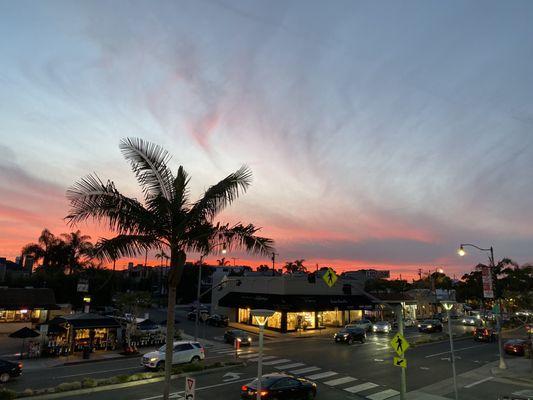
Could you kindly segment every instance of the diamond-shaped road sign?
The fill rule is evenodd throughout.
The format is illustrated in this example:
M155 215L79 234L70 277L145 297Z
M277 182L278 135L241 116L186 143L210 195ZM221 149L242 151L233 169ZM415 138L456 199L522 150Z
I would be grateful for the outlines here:
M392 347L397 353L401 357L408 348L409 348L409 344L406 340L404 336L398 333L392 338L392 339L390 343Z
M337 281L338 277L334 271L330 268L328 268L328 269L322 278L329 287L332 287L335 283Z
M407 361L405 358L401 357L394 357L393 361L394 365L399 367L406 368L407 366Z

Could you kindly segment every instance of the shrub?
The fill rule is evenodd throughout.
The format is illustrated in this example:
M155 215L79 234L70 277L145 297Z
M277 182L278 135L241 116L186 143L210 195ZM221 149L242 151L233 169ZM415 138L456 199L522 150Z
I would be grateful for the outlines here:
M94 379L88 378L84 378L82 381L82 387L85 388L93 388L97 386L98 384L96 380Z
M27 388L29 389L26 389L22 392L23 396L27 397L35 395L35 393L33 389Z
M124 383L129 381L130 375L119 375L115 377L117 381L117 383Z
M56 388L52 387L53 388L48 388L46 389L46 393L49 394L56 393Z
M73 382L65 382L60 384L55 388L57 392L71 391L72 390L81 389L82 385L81 382L77 381Z
M183 366L183 372L193 372L200 371L204 370L204 366L200 364L190 364Z
M16 392L8 389L0 389L0 400L11 400L16 398L17 396Z

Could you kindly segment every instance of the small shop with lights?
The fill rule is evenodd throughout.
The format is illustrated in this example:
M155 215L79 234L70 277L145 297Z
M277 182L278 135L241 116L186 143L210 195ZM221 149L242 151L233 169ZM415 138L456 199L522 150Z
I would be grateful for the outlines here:
M228 309L230 320L238 323L257 326L258 322L251 314L251 309L272 309L276 312L269 318L264 328L284 333L293 332L303 330L314 330L329 327L339 327L359 320L365 317L366 313L371 312L374 308L374 304L371 298L363 294L349 295L300 295L230 292L218 301L218 305Z
M37 325L45 322L49 319L50 311L60 309L56 303L54 293L51 289L41 288L0 288L0 333L11 333L25 327L32 329Z

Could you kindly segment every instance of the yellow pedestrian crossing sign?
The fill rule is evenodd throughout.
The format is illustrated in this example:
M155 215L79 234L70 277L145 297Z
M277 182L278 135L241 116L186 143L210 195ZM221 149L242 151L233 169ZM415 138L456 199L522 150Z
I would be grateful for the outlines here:
M397 333L392 339L390 343L392 347L397 353L401 357L408 348L409 348L409 344L406 340L404 336L399 333Z
M401 357L394 357L394 365L399 367L406 368L407 366L407 361L405 358Z
M334 271L330 268L328 268L328 269L324 275L323 274L323 279L328 286L331 287L334 285L338 278L338 277Z

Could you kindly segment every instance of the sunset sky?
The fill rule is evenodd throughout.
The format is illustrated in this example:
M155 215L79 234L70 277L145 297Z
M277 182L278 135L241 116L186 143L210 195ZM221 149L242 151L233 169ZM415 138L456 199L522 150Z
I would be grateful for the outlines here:
M173 168L183 164L191 175L195 195L246 163L255 173L251 190L221 216L221 221L251 222L263 227L262 234L275 239L280 262L304 257L308 266L329 265L344 268L387 268L410 277L419 269L441 267L451 274L460 274L486 258L479 252L460 259L455 255L458 244L465 241L495 248L496 258L509 257L521 263L532 261L533 227L533 1L272 1L195 0L191 1L0 1L0 255L13 259L25 243L35 240L44 226L56 233L69 231L62 218L67 214L66 188L92 171L115 182L126 194L141 197L134 178L118 149L119 138L137 136L164 145L173 155ZM256 265L270 261L238 254L228 254ZM78 227L96 238L103 232L91 224Z

